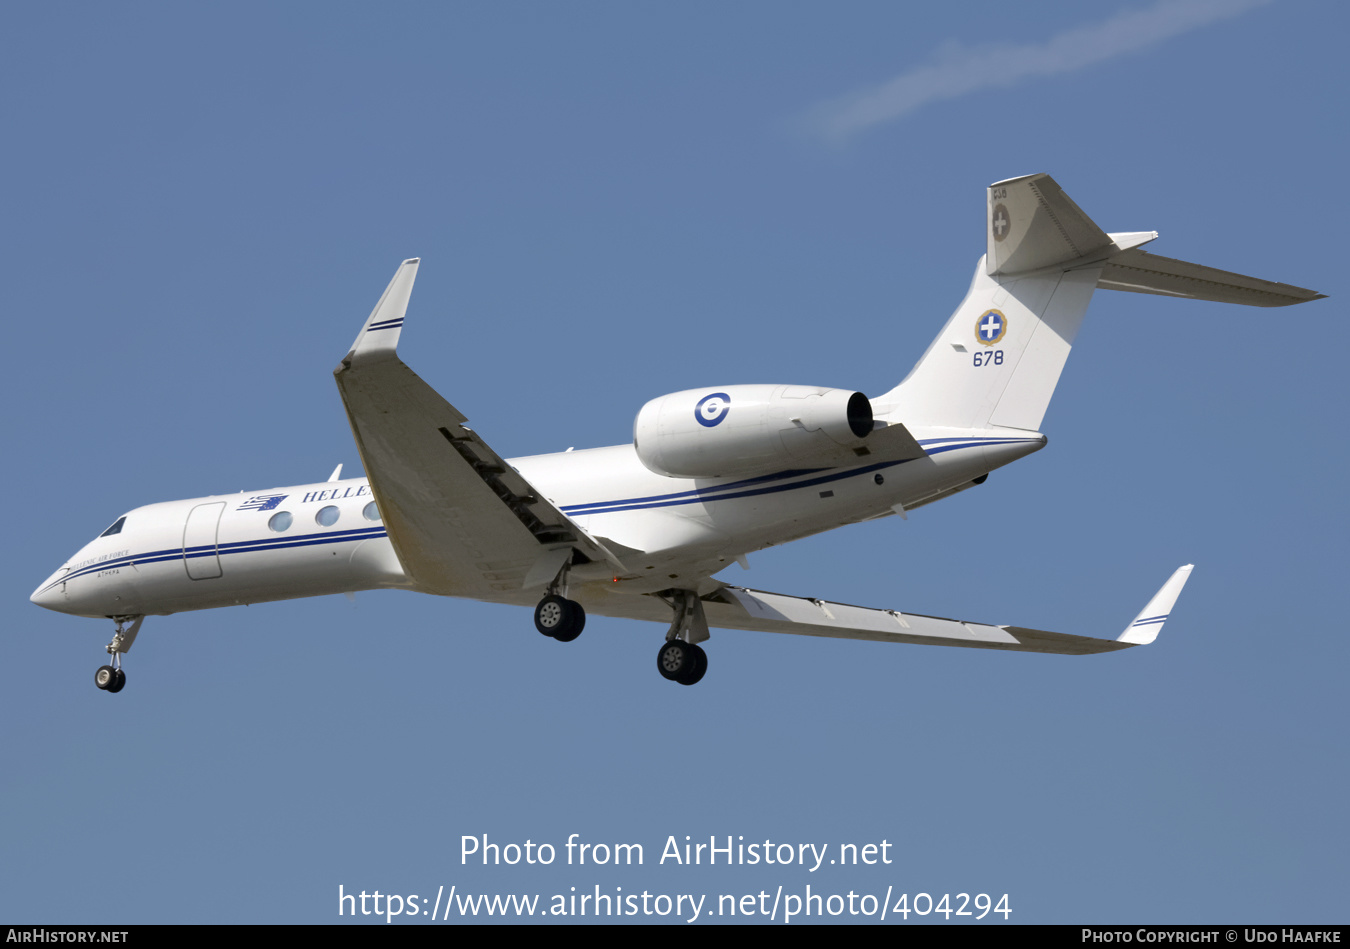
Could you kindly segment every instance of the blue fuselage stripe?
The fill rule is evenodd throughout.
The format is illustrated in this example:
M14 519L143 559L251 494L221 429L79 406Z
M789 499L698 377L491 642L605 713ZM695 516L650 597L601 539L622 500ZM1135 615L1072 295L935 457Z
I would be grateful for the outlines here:
M569 516L578 516L640 510L745 498L815 486L877 471L917 459L905 459L834 471L827 475L789 483L768 484L814 474L829 469L807 469L787 471L720 485L676 493L564 506L561 510ZM965 438L961 439L932 439L919 442L928 456L959 449L997 445L1036 442L1040 439L1022 438ZM751 484L757 487L746 490Z

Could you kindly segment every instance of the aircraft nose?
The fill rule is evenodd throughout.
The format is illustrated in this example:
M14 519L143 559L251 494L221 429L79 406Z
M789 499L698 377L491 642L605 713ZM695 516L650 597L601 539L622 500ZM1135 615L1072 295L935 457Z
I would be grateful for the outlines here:
M41 607L60 612L65 602L65 596L61 585L58 581L61 574L66 571L62 570L54 574L42 583L30 596L30 601Z

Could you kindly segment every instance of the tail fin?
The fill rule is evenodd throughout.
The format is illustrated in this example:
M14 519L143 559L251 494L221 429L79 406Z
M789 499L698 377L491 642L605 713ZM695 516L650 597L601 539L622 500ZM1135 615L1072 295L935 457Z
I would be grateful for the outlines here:
M1105 233L1046 174L1040 174L999 182L988 188L987 247L966 297L913 370L899 386L875 400L877 413L902 420L907 424L969 428L1003 427L1038 431L1094 290L1098 287L1251 305L1278 306L1321 298L1319 293L1148 254L1136 248L1158 237L1156 232Z
M1104 256L1114 246L1111 236L1102 231L1063 191L1049 175L1039 174L996 183L988 188L987 273L991 276L1017 274Z
M1050 177L1042 174L1000 182L988 188L987 236L988 252L979 264L967 296L910 375L878 403L894 404L890 414L908 423L963 428L1007 427L1037 431L1114 241L1075 205Z

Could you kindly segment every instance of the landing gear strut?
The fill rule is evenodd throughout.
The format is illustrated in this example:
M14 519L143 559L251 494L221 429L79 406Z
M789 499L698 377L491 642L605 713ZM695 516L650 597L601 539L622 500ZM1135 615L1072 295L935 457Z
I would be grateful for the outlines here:
M144 617L140 616L113 617L116 623L116 631L112 640L105 649L112 656L111 665L103 665L96 671L95 682L97 688L112 693L120 692L125 686L126 676L121 667L121 655L129 650L137 635ZM125 628L129 620L131 627Z
M702 603L695 591L674 590L669 601L676 612L665 640L658 652L657 663L659 672L664 678L685 685L694 685L702 679L708 668L708 657L698 643L710 638Z

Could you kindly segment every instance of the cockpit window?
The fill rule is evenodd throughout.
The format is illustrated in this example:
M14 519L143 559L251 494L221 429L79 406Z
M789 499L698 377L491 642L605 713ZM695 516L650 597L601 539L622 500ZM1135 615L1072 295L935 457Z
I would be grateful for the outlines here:
M120 533L126 521L126 515L119 518L99 536L104 537L115 535Z

